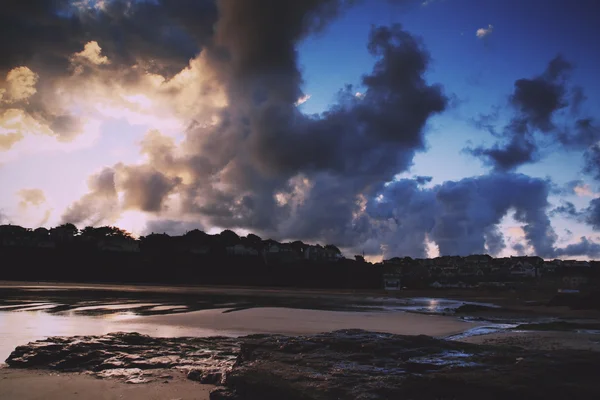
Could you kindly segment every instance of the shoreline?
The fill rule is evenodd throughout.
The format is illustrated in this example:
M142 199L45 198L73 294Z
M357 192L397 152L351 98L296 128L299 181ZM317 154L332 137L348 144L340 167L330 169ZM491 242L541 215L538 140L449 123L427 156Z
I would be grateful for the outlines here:
M480 325L480 323L466 321L450 316L434 315L406 312L388 312L332 311L292 308L261 307L229 312L225 309L215 309L173 314L169 314L121 320L120 323L128 324L176 326L180 328L199 329L210 329L216 332L235 332L241 336L251 334L264 334L303 335L316 334L346 329L362 329L378 332L408 335L416 335L420 334L437 337L444 337L460 333Z
M342 400L361 398L379 399L402 398L436 399L448 395L465 400L480 399L484 394L489 398L544 399L560 393L568 393L577 398L598 398L600 392L595 372L600 366L600 352L576 346L557 347L547 340L540 339L548 333L535 331L528 342L539 344L528 348L507 341L505 336L495 343L476 344L474 339L462 341L443 340L423 335L406 336L355 330L344 330L308 336L252 335L235 339L222 337L204 338L156 338L135 334L112 334L100 336L53 338L17 348L7 361L11 368L0 369L0 398L27 400L39 398L41 392L50 400L77 399L83 393L91 400L121 399L246 400L261 398L319 399L333 397ZM554 335L559 344L567 332L560 332ZM512 338L523 332L514 332Z

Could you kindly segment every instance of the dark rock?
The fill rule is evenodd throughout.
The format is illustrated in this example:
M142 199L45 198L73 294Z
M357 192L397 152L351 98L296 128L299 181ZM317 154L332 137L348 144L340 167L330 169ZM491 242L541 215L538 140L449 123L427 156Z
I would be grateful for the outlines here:
M236 393L233 391L227 388L216 388L211 391L209 396L210 400L245 400Z
M292 400L359 399L482 399L541 399L571 397L595 399L600 393L593 371L600 367L600 354L572 351L558 351L550 354L531 352L516 348L505 348L472 345L433 339L425 336L403 336L348 330L306 337L274 337L243 340L240 360L226 379L226 385L243 399L288 399Z
M18 346L5 361L10 367L23 368L45 368L64 371L93 371L102 376L111 376L110 370L139 370L148 371L174 368L191 369L202 372L205 376L202 380L213 383L220 382L236 361L239 350L238 340L229 338L154 338L134 333L116 333L103 336L86 336L66 338L55 337L31 343L25 346Z
M107 377L125 376L131 383L143 383L162 376L166 367L189 371L188 378L204 383L219 383L226 386L211 393L211 400L309 400L462 399L537 399L564 398L593 399L600 398L600 387L597 383L597 372L600 368L600 354L591 352L573 351L533 352L514 347L483 346L436 339L425 336L404 336L353 330L345 330L311 336L290 337L278 335L254 335L238 339L224 338L152 338L140 335L117 334L98 337L53 338L18 347L7 360L8 366L96 371L97 375ZM152 369L159 371L153 376Z
M210 384L214 385L221 384L223 380L223 373L219 371L211 371L199 370L195 369L188 372L187 377L188 379L193 380L199 382L203 384Z

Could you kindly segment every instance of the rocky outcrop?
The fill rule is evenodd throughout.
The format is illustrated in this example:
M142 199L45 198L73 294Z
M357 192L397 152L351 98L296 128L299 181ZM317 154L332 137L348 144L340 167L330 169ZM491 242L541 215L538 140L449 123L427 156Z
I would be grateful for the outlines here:
M89 371L99 377L112 377L123 378L134 383L142 383L149 381L148 377L161 376L165 369L178 369L187 373L189 378L204 383L216 384L221 382L236 360L239 353L239 340L224 337L204 338L155 338L135 333L113 333L103 336L54 337L17 347L5 362L11 367L20 368L43 368L64 371Z
M363 400L386 399L539 399L576 397L581 398L599 398L600 392L593 371L600 367L600 356L582 352L564 352L540 353L528 352L518 348L483 346L440 340L424 336L402 336L351 330L307 337L257 337L244 340L241 345L240 359L227 378L227 390L218 391L213 400L232 399L272 400L285 398L291 400L352 399Z
M403 336L354 330L345 330L312 336L290 337L275 335L253 335L238 339L224 338L201 338L156 339L136 334L115 334L98 337L54 338L18 347L7 360L9 366L91 371L102 376L119 375L123 370L134 369L138 371L173 369L185 369L190 379L223 385L210 395L213 400L303 400L454 399L535 399L562 398L592 399L600 398L600 387L597 383L597 372L600 368L600 357L595 353L571 351L533 352L514 347L481 346L431 338L426 336Z

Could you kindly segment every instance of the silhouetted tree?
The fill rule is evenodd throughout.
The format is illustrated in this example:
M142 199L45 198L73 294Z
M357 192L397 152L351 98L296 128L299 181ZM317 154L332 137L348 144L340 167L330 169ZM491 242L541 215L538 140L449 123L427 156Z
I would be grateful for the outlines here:
M79 232L79 230L74 224L70 223L66 223L51 229L50 232L51 234L55 233L60 232L59 236L68 237L72 237L76 236Z
M184 236L187 241L193 243L200 244L204 244L208 242L209 240L209 235L206 233L198 229L193 229L195 230L188 231Z
M33 232L36 237L41 238L47 238L49 235L49 230L43 227L38 227L40 228L36 228Z
M233 246L239 243L240 243L240 237L234 232L230 230L225 230L221 232L220 237L222 244L226 246Z
M246 236L246 237L249 243L254 244L260 244L262 243L262 239L258 236L254 234L251 233Z
M124 230L114 226L104 226L96 228L95 227L87 226L81 232L81 237L88 237L96 239L101 239L109 237L131 238L131 234Z

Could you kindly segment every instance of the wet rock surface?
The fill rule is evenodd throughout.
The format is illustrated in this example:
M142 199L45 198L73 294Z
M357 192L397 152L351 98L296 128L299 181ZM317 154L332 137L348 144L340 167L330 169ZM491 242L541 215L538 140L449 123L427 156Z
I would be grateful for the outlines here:
M516 347L484 346L437 339L425 336L405 336L367 332L359 330L345 330L311 336L291 337L276 335L253 335L241 338L153 338L136 334L112 334L96 337L52 338L18 347L7 360L10 367L43 368L72 371L88 371L101 377L133 379L133 383L146 380L149 373L165 374L165 370L186 372L189 378L200 382L222 384L211 395L212 400L245 400L396 399L538 399L559 398L600 399L600 387L597 383L597 372L600 368L600 356L596 353L577 351L532 352Z
M239 353L239 340L225 337L201 338L155 338L135 333L113 333L103 336L54 337L17 347L5 362L11 367L20 368L43 368L62 371L88 371L101 378L121 378L131 383L142 383L164 378L165 370L174 369L187 373L190 379L213 384L220 383L235 362Z

